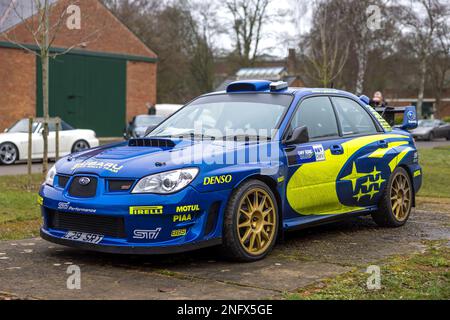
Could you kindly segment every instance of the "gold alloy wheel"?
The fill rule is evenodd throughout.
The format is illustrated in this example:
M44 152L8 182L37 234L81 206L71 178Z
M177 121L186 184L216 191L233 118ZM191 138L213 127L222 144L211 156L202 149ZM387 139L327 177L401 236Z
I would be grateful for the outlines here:
M403 173L398 173L393 180L391 189L390 194L392 211L396 219L401 222L407 219L409 212L411 208L411 202L412 196L411 187L408 179Z
M242 198L239 204L237 218L237 230L240 242L245 251L252 255L259 255L265 252L272 242L276 232L277 225L276 212L274 204L268 192L261 188L253 188L246 193Z

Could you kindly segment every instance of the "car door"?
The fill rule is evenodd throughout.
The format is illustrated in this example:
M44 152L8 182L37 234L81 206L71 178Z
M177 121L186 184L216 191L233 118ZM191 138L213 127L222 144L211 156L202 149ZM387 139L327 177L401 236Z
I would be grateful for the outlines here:
M409 144L406 138L397 138L382 131L375 123L368 110L357 102L347 97L340 97L334 96L331 100L336 111L341 132L342 138L346 141L342 144L345 153L347 157L347 161L343 167L337 178L336 188L340 202L343 204L347 211L354 211L377 204L379 200L383 189L389 178L390 173L389 163L398 153L398 148Z
M288 162L288 181L286 191L287 202L296 213L303 215L338 213L343 210L336 191L336 179L347 158L342 144L343 140L339 135L338 125L335 113L329 97L325 96L315 96L302 101L292 117L288 133L297 127L307 126L309 135L309 142L301 144L284 146Z

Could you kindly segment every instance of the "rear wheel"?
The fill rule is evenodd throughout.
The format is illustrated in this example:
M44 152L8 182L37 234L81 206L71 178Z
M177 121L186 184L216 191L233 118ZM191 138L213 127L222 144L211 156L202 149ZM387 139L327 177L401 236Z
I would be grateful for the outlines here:
M428 141L433 141L434 139L434 133L432 132L431 131L428 137Z
M74 153L80 152L90 148L89 143L84 140L78 140L73 144L71 152Z
M413 196L412 183L405 169L400 167L395 169L390 178L388 185L380 202L379 210L372 214L373 219L379 226L388 227L399 227L404 225L409 218L412 208Z
M249 180L233 192L226 209L224 220L223 233L223 248L227 256L235 260L249 262L259 260L265 257L272 249L276 240L278 228L278 209L276 199L273 193L267 185L258 180Z
M0 144L0 163L6 165L10 165L14 163L14 162L18 160L19 155L17 147L12 143L10 142L5 142L7 143Z

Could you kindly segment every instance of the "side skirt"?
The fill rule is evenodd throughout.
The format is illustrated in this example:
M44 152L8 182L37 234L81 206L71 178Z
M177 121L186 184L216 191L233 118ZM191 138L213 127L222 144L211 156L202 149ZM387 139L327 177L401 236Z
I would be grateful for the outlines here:
M301 216L297 218L290 219L283 221L283 229L286 231L290 231L299 230L320 225L331 223L343 220L352 217L368 215L377 209L376 205L371 207L368 207L363 210L347 213L341 214L317 215Z

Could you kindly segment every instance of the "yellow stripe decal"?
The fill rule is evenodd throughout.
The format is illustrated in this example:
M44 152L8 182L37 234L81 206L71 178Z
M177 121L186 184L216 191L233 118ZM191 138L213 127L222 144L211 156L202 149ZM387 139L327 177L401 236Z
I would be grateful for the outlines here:
M391 142L389 143L387 148L380 148L378 149L369 156L369 158L383 158L385 155L387 153L396 147L409 144L409 142L407 141L397 141L395 142Z
M409 147L408 147L404 149L393 159L390 161L392 162L388 163L392 173L394 171L398 164L409 152L414 150L413 148Z

